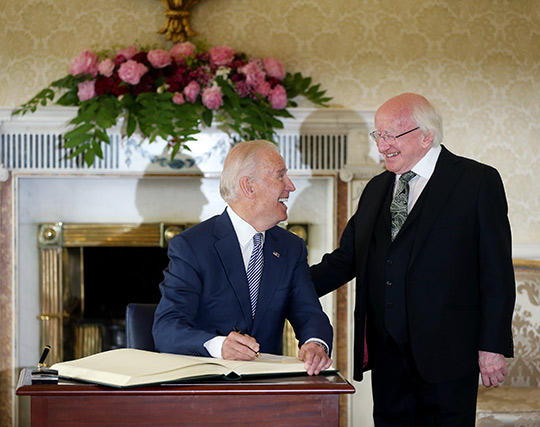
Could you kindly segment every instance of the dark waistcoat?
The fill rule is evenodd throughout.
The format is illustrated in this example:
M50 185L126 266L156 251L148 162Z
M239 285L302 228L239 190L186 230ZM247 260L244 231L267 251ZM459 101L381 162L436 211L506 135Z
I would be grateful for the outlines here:
M391 188L376 222L370 247L368 262L368 326L370 331L378 336L387 332L399 343L407 342L409 337L407 314L406 287L406 278L410 255L414 241L418 221L415 220L422 208L425 190L415 204L405 223L393 243L390 237L391 220L390 207L393 192Z

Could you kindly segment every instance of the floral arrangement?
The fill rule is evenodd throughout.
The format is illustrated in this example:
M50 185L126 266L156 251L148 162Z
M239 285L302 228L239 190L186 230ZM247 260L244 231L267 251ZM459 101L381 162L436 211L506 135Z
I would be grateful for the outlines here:
M103 158L101 143L110 143L107 130L116 124L120 118L124 118L123 133L129 137L137 131L151 143L160 137L169 142L172 160L181 147L194 140L202 125L210 126L215 119L222 129L231 134L234 140L261 139L274 140L275 130L283 127L280 118L293 116L286 109L297 105L293 99L300 95L319 105L326 106L330 98L307 78L298 73L294 74L286 73L281 62L273 58L249 58L227 46L218 46L205 50L189 42L176 44L170 51L160 49L146 50L131 46L116 52L95 53L86 49L71 61L69 75L54 82L13 113L20 114L35 112L39 105L45 106L59 95L55 103L65 106L78 106L77 116L69 123L74 127L63 136L63 147L69 149L69 158L83 156L86 163L91 166L96 156Z

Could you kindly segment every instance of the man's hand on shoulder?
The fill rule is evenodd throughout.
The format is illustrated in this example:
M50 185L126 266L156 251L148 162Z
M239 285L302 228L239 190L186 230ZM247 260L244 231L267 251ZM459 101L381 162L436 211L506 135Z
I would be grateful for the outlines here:
M503 355L495 353L483 351L479 351L479 364L483 385L487 387L493 386L494 387L498 387L503 381L508 372L507 369L505 360Z
M310 342L302 345L299 352L298 356L300 360L304 361L304 365L309 375L317 375L323 370L327 369L332 365L332 361L326 353L324 349L319 345L315 342Z
M259 344L253 337L235 332L231 332L224 341L222 348L222 358L232 360L253 360L259 356Z

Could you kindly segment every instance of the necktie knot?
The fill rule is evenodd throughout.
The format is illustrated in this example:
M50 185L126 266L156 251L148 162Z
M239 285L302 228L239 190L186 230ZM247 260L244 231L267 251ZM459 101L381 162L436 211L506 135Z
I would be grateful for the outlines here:
M400 180L406 183L407 183L411 180L416 176L416 173L412 171L409 171L401 175Z
M262 233L256 233L253 237L254 246L259 245L261 244L262 238Z

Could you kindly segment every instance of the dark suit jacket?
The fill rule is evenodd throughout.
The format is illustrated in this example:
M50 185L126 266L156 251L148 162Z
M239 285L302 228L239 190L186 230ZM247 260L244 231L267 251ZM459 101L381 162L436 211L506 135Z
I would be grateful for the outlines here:
M261 352L281 354L284 322L287 317L293 327L297 338L301 344L311 337L319 338L332 346L333 332L327 316L323 312L310 277L305 244L302 239L277 226L266 231L264 247L264 263L255 318L251 317L251 309L246 272L237 237L228 214L224 212L189 229L171 239L168 252L170 260L169 266L164 272L164 280L160 285L162 297L156 311L153 332L156 347L159 351L182 354L210 356L203 344L218 334L227 335L235 326L259 341Z
M419 213L413 210L416 232L405 277L405 286L410 346L420 373L425 380L432 382L450 381L478 371L478 351L483 350L513 356L511 325L515 296L515 285L511 254L511 236L507 213L507 203L501 178L495 169L466 158L456 156L443 147L434 172L422 194L423 199ZM355 337L354 341L355 359L354 379L362 379L362 362L366 313L367 265L368 253L376 220L386 196L393 186L396 174L386 171L370 180L360 199L357 211L349 221L340 241L340 246L310 270L319 296L328 293L356 277ZM407 220L401 232L410 224Z

